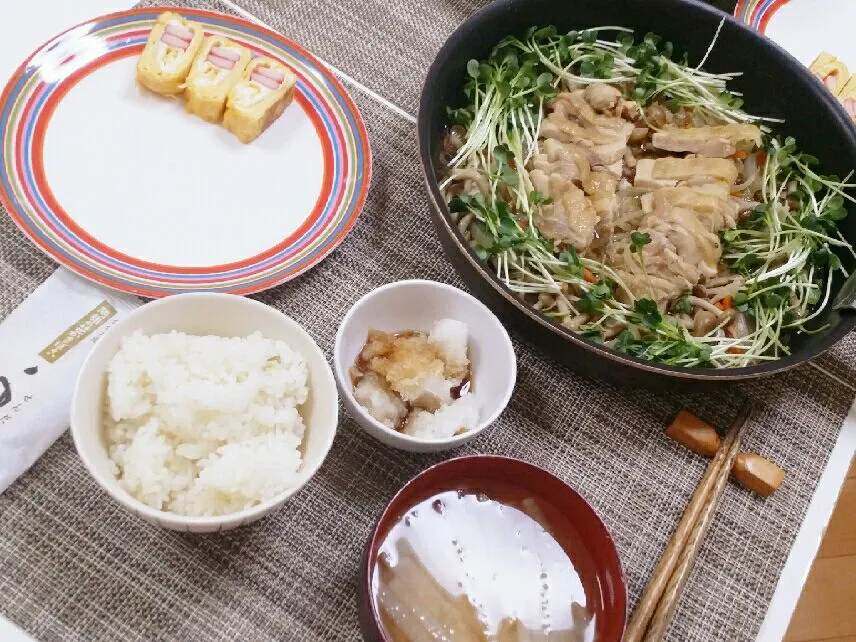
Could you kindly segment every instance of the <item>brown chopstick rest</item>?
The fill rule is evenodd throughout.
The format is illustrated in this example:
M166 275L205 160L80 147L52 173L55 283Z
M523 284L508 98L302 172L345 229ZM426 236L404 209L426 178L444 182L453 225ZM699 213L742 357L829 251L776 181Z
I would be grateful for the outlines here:
M744 487L762 496L767 497L776 491L784 480L785 471L769 460L759 455L750 453L739 453L732 469L732 475Z
M721 439L713 427L686 410L681 409L666 430L666 434L675 441L683 445L693 452L704 456L711 457L715 455L721 444Z
M763 497L767 497L776 491L784 479L785 471L768 459L753 453L739 453L736 458L731 473L735 480L745 488ZM686 410L681 409L666 430L667 436L698 454L709 457L714 456L720 448L721 440L713 427Z

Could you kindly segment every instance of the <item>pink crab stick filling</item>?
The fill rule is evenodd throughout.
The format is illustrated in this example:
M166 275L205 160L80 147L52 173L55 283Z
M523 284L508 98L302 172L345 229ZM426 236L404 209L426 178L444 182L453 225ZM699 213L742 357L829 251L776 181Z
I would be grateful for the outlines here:
M281 80L277 81L267 76L263 75L257 71L253 71L250 77L251 80L256 82L272 90L278 89L281 84Z
M856 100L851 98L847 98L843 103L844 107L847 112L852 118L856 118Z
M273 68L262 66L258 66L252 72L250 79L272 90L278 89L284 80L285 74L283 71Z
M271 79L281 84L285 77L285 73L283 71L268 67L259 66L254 69L254 73L256 73Z
M216 66L223 69L230 70L234 68L237 61L214 54L212 49L206 58L207 61Z
M834 73L827 76L823 80L823 82L830 91L834 91L836 87L837 81L837 74Z
M168 24L165 29L161 39L166 45L182 49L186 49L192 40L194 35L193 31L180 25Z
M168 33L164 33L161 38L161 42L171 47L182 49L187 49L190 43L174 35Z
M210 54L215 56L221 58L232 61L233 63L236 62L240 59L240 54L236 52L232 49L225 47L211 47Z

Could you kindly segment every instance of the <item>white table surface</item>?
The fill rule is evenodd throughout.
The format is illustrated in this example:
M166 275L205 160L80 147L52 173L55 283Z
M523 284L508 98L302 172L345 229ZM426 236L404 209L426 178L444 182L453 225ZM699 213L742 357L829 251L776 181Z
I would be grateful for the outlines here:
M856 448L856 404L853 405L805 517L781 576L764 622L757 638L758 642L777 642L783 638L821 541ZM133 6L133 0L77 0L70 2L59 0L31 0L27 2L0 2L0 24L15 24L15 29L8 29L0 41L0 79L4 84L21 62L36 48L66 28L94 17ZM0 641L5 642L33 642L31 638L0 615ZM235 9L249 19L259 20L236 6ZM842 385L853 388L851 383L841 381Z

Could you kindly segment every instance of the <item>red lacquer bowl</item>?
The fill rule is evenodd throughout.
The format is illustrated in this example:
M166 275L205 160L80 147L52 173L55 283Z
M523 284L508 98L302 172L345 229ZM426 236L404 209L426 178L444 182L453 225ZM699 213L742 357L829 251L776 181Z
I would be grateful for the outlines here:
M390 642L382 626L372 584L378 551L391 528L403 514L420 502L437 493L462 487L477 488L481 482L486 489L497 484L514 487L568 518L573 537L577 544L570 556L585 588L588 605L595 615L595 641L600 642L620 642L625 628L627 611L626 585L618 554L608 530L591 506L574 490L556 476L538 467L516 459L496 456L468 456L445 461L426 470L409 481L393 498L386 507L369 539L362 560L358 590L361 629L364 639L370 642Z

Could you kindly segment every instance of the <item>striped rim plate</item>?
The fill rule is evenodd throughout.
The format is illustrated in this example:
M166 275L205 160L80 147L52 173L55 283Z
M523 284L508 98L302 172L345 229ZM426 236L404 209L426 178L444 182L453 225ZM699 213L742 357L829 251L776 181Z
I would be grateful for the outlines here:
M276 286L305 272L327 256L351 230L365 202L371 176L371 154L366 129L355 103L332 73L302 47L276 33L239 18L201 10L183 9L178 12L202 25L206 33L225 36L259 53L280 60L296 73L298 81L294 104L255 142L243 145L227 131L185 112L182 101L155 96L135 84L134 66L155 20L167 8L148 8L114 13L74 27L46 43L19 67L0 97L0 130L3 136L0 199L20 229L44 252L76 273L110 287L153 298L192 290L247 294Z
M736 6L734 16L741 20L750 26L764 33L772 15L789 0L739 0Z
M852 26L856 20L856 4L851 0L739 0L734 11L735 17L762 33L783 47L807 67L823 52L833 55L850 68L850 73L856 71L856 40L852 36Z

